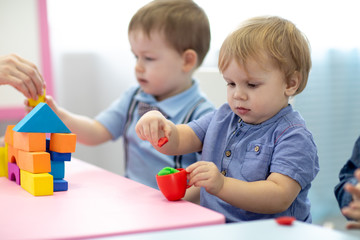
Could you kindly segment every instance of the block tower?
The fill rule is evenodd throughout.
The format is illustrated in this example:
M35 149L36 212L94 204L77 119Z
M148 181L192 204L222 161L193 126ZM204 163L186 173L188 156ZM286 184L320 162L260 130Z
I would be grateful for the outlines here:
M71 161L71 153L75 152L76 144L76 135L72 133L60 119L46 103L40 103L17 124L8 126L5 135L5 149L1 155L7 159L7 166L0 164L0 173L5 173L7 168L7 176L9 180L14 181L31 194L37 196L52 195L54 191L66 191L68 188L68 182L64 180L65 174L65 161Z

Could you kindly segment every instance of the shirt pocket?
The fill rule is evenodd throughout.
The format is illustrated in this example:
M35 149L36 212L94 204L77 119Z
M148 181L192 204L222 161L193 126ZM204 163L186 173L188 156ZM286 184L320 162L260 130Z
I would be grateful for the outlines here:
M248 144L244 158L243 157L244 161L242 162L240 171L244 179L249 182L264 180L268 177L273 148L270 146L265 144L254 142Z

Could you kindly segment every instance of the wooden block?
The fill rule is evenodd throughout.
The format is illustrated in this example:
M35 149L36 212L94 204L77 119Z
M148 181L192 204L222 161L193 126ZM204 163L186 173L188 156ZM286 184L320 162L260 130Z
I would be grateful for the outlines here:
M51 170L50 174L54 176L52 177L55 179L63 179L65 175L65 166L64 161L51 161Z
M33 173L49 173L51 170L50 154L46 152L28 152L20 150L19 149L18 156L18 160L17 162L20 169Z
M36 174L25 171L20 169L21 187L30 193L35 196L38 196L53 195L53 176L48 173L40 173Z
M38 99L37 100L30 98L28 98L28 102L30 107L36 107L39 103L44 102L45 102L45 100L46 92L44 88L43 93L42 95L38 95Z
M50 146L49 150L61 153L71 153L75 152L76 146L76 135L72 133L67 134L63 133L52 133L50 139Z
M8 143L9 145L13 145L13 131L14 133L13 128L16 126L14 125L9 125L8 124L7 129L5 133L5 137L4 139L5 143Z
M44 133L36 133L14 132L14 148L15 148L26 151L35 152L45 152L46 150L46 134Z
M8 179L12 181L16 182L16 184L20 185L20 170L16 163L14 163L8 162Z
M68 182L66 180L62 179L54 179L54 192L61 191L67 191L68 189Z
M0 177L7 177L8 175L8 161L6 155L6 147L0 147Z
M50 154L50 159L53 161L71 161L71 153L60 153L52 151L48 151Z
M18 158L18 152L19 150L15 148L11 145L7 145L7 161L9 162L16 163Z
M31 132L52 133L72 133L61 120L49 106L45 103L39 103L36 107L21 120L13 129L14 131L19 132Z

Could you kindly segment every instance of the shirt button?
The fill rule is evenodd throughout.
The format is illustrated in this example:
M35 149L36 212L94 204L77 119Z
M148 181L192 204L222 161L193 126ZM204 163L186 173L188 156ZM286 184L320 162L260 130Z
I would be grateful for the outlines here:
M255 146L254 150L255 152L259 152L260 148L259 146Z
M228 149L225 153L226 156L229 157L231 156L231 151L229 150Z
M226 170L222 170L224 171L221 171L221 174L225 176L226 176Z

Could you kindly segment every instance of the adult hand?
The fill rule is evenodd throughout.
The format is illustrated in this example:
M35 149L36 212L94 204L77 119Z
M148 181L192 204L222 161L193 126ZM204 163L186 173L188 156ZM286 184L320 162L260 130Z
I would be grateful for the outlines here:
M12 86L22 93L28 98L38 99L38 95L42 95L45 83L35 64L24 59L14 54L4 56L0 56L0 85L8 84Z

